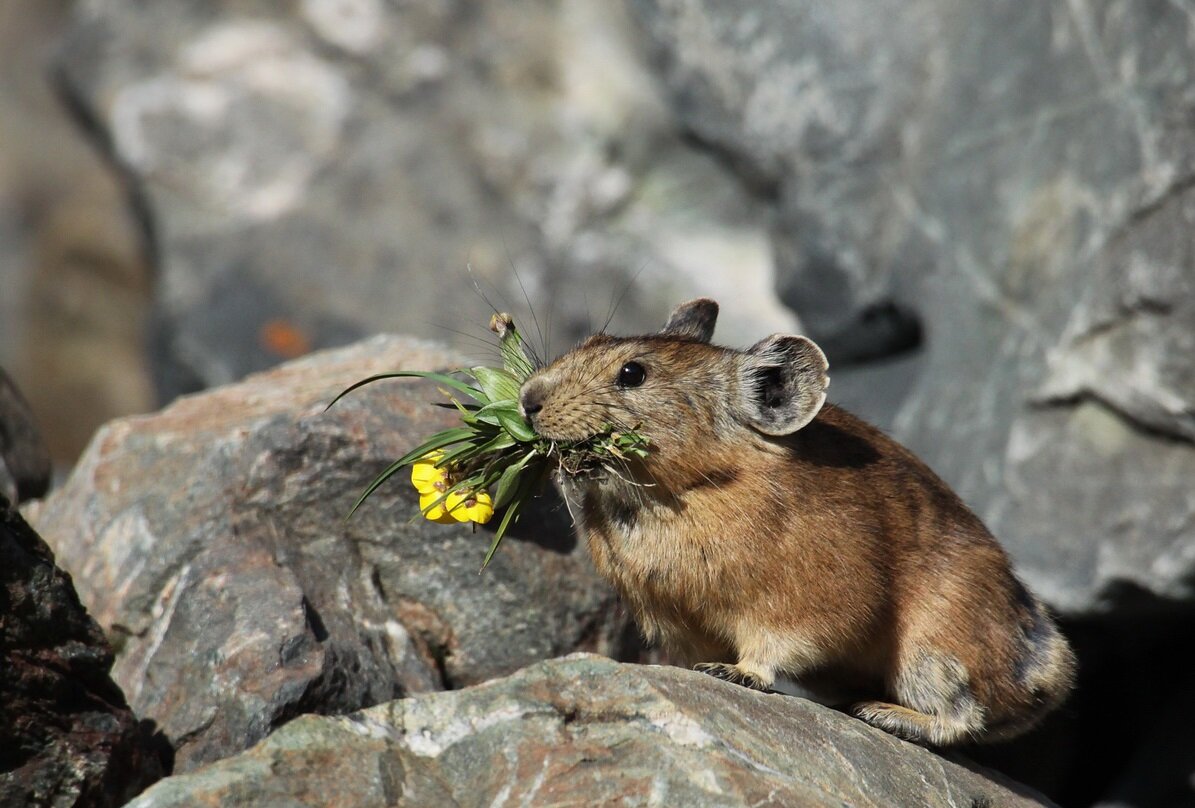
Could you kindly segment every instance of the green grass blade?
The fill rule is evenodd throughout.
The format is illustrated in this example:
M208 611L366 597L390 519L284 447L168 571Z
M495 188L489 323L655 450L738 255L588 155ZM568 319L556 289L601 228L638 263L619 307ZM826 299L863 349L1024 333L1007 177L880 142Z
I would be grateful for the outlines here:
M396 462L389 466L370 483L354 504L349 512L345 517L344 521L348 521L369 496L382 484L401 469L403 464Z
M429 379L451 387L477 400L480 391L464 382L442 373L413 371L399 371L374 375L354 383L339 394L328 404L325 410L329 409L342 398L351 392L365 385L381 380L392 378L407 378L411 377Z
M495 536L485 556L479 572L479 575L488 566L500 544L509 525L512 521L520 508L521 502L516 499L506 510L495 534Z
M345 519L347 521L361 505L379 486L396 473L404 466L413 462L429 452L463 441L473 434L473 430L465 428L454 428L437 433L418 447L392 463L371 482L355 503Z
M432 451L465 441L475 434L475 430L465 427L459 427L441 431L435 434L425 442L401 457L396 463L401 466L411 463Z
M495 537L483 561L481 572L485 569L499 546L509 526L516 517L523 504L532 496L537 486L545 479L548 469L546 465L536 474L525 476L521 478L516 492L496 532Z

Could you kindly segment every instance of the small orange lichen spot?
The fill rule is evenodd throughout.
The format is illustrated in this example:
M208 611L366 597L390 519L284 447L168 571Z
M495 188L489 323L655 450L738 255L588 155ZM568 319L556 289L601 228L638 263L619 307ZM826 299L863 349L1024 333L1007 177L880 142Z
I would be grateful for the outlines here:
M296 358L310 352L312 348L310 341L305 333L295 325L283 319L273 319L263 324L259 331L259 341L266 350L282 358Z

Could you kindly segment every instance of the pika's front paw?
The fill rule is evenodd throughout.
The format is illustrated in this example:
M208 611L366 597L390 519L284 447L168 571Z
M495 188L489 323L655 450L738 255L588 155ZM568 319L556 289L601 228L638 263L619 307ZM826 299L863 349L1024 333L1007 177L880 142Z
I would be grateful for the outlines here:
M773 692L768 684L754 674L743 670L737 666L725 663L700 663L695 666L694 670L705 673L719 679L743 686L751 689L766 693Z

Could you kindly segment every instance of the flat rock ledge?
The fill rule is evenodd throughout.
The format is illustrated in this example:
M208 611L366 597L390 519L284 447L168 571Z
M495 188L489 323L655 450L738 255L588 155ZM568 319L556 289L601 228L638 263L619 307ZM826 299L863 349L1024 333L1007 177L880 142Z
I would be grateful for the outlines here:
M1049 805L1043 797L994 773L943 758L934 752L899 740L840 713L796 697L759 694L680 668L620 664L588 653L533 664L513 675L458 691L423 694L337 717L306 715L287 724L249 750L190 773L162 780L130 805L134 807L272 805L512 805L857 806L906 805L967 807Z

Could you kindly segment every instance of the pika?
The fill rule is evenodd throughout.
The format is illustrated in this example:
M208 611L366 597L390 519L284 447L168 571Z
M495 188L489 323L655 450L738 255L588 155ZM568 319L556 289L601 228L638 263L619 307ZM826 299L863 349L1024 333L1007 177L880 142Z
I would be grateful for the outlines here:
M1075 655L1043 606L1014 575L1000 545L957 495L917 457L877 429L826 401L828 363L822 351L806 337L773 334L744 352L711 344L719 306L711 299L680 304L660 333L641 337L592 336L527 379L520 391L520 407L535 431L547 440L577 441L610 429L635 429L650 441L650 452L612 468L562 480L566 497L577 504L576 521L597 569L620 593L647 639L662 644L676 659L722 679L767 692L780 676L804 683L832 682L865 696L848 708L857 718L905 739L936 746L1007 739L1027 730L1065 699L1074 682Z

